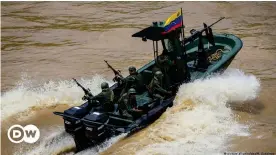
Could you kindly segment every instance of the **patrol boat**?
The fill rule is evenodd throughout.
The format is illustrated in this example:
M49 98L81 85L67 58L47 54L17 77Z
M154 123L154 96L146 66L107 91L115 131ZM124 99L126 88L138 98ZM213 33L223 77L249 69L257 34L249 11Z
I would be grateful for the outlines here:
M151 40L153 44L154 59L136 71L142 75L145 86L143 93L137 94L136 97L138 109L142 110L142 112L136 113L132 113L132 117L121 115L115 112L109 112L97 111L86 102L80 106L76 106L68 109L63 112L53 112L55 114L63 117L65 130L73 136L76 146L76 153L89 147L93 147L114 136L124 133L130 135L152 123L162 115L168 107L173 106L173 101L179 86L184 83L193 81L200 78L204 78L215 72L223 72L230 64L242 47L242 42L239 38L232 34L213 34L211 27L225 17L223 17L209 26L204 23L204 28L198 31L194 29L190 30L191 35L188 37L184 37L184 28L182 14L182 9L171 16L164 22L153 22L153 25L146 28L132 35L132 37L142 38L143 41ZM166 88L173 92L173 95L169 96L162 100L151 98L146 87L150 82L154 74L154 68L159 67L158 58L166 54L173 63L168 72L164 73L170 78L170 85ZM111 88L114 92L115 98L114 104L119 98L123 87L115 83ZM161 42L163 52L159 56L158 46L158 42ZM84 90L85 94L92 95L89 90L77 83ZM109 65L106 60L108 67L112 69L115 74L119 74L119 72Z

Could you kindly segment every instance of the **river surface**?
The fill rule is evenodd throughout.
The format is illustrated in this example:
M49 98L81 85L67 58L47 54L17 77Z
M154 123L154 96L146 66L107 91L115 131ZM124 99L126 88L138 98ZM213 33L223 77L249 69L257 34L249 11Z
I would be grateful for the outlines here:
M106 66L103 60L107 60L126 75L128 66L134 65L138 68L153 59L152 42L143 42L139 39L130 37L132 34L150 25L152 21L160 21L164 20L178 9L183 7L184 23L187 32L193 28L200 29L203 22L210 24L223 16L227 17L212 28L215 33L233 33L242 39L244 46L224 74L182 85L179 90L174 106L166 111L155 123L128 138L122 135L110 139L102 145L79 153L80 154L203 154L222 154L226 152L276 152L276 16L276 2L270 2L1 2L1 130L1 154L5 155L14 154L73 154L74 144L72 138L63 132L63 120L51 113L55 111L62 111L70 106L81 104L82 91L70 78L76 78L85 86L90 88L95 95L100 91L99 85L103 81L107 81L112 84L113 73ZM40 128L41 135L40 140L33 144L22 143L18 144L11 143L7 137L7 129L14 124L26 125L33 124Z

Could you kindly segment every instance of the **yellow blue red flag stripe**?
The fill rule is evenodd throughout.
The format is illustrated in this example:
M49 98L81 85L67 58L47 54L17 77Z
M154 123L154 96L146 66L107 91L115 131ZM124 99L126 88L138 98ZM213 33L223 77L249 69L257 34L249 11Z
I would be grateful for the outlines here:
M162 33L167 33L171 31L176 29L177 28L181 27L183 18L181 13L181 9L179 9L179 10L168 18L165 22L164 26L165 32Z

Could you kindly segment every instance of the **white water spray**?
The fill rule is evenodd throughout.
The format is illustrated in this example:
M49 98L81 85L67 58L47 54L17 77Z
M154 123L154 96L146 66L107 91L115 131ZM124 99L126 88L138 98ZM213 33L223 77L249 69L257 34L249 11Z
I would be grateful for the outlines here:
M109 139L103 143L98 146L96 146L92 148L85 150L76 154L77 155L97 155L106 150L110 147L115 143L126 136L128 134L120 134L120 135L113 137Z
M149 145L136 153L140 155L147 154L179 154L183 155L204 154L220 154L227 151L227 141L229 137L234 135L245 136L249 136L248 127L237 122L231 109L226 107L225 104L229 102L251 100L256 98L260 90L260 82L255 76L246 74L236 69L231 69L220 75L215 75L205 79L200 79L188 84L184 84L180 87L176 98L174 102L174 106L166 111L162 120L153 128L151 128L149 139L154 139L155 143ZM165 141L163 137L166 137Z
M43 155L41 154L49 155L53 155L62 153L68 155L72 155L74 154L75 144L73 139L72 136L65 132L63 127L57 129L48 136L42 140L41 141L37 147L33 149L28 149L31 150L27 152L21 151L17 151L15 155L22 155L20 154L27 155ZM115 137L113 137L107 140L101 144L99 145L80 152L75 155L96 155L104 151L122 138L126 136L126 134L122 134Z
M167 110L162 117L154 127L149 128L149 134L147 138L155 141L142 149L136 150L138 154L218 154L227 150L226 144L229 137L233 135L237 135L245 136L249 135L247 126L239 124L236 120L232 110L224 105L229 102L250 100L256 98L260 89L260 84L258 79L252 75L247 75L238 70L227 70L224 74L212 76L203 80L197 80L191 83L182 85L179 90L173 107ZM31 89L25 86L21 86L6 93L2 96L2 115L4 118L15 114L19 112L23 112L34 106L54 105L64 103L71 105L80 104L83 93L81 89L76 86L72 81L61 81L57 82L50 82L37 89ZM26 154L55 154L61 151L74 146L73 139L64 133L63 129L53 131L54 135L49 138L42 139L40 144L34 149ZM97 94L100 90L99 84L105 80L99 76L95 76L90 80L78 80L85 86L90 88L93 94ZM109 148L114 143L120 139L122 135L111 139L96 148L92 148L79 153L80 154L97 154Z
M29 148L28 150L30 151L25 152L22 150L17 151L15 154L16 155L41 155L43 154L48 155L57 154L61 152L65 151L69 149L74 148L75 143L74 142L73 138L69 134L65 132L63 127L61 128L55 127L54 131L48 136L41 140L37 147L33 148L35 149ZM22 148L20 149L25 149L26 151L26 148Z
M73 80L67 81L68 80L62 81L50 81L39 87L33 88L31 83L29 80L23 79L18 85L17 87L5 93L1 97L1 104L2 118L3 120L11 116L21 114L18 118L23 118L24 112L29 114L31 113L30 108L35 107L46 107L58 105L58 104L77 105L81 104L83 102L81 99L84 94L81 88L79 88ZM100 91L100 84L106 80L100 76L96 75L91 79L79 79L78 81L85 87L91 89L92 94L98 94ZM112 84L112 81L107 83Z

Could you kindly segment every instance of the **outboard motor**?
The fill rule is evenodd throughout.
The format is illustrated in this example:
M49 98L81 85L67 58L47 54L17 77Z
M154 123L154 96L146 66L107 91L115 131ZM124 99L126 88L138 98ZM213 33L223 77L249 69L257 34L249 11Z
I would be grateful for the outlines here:
M83 122L85 130L85 134L86 138L87 138L91 141L96 143L102 141L106 139L107 135L110 132L106 132L106 125L109 121L109 117L107 114L99 112L94 112L87 115L83 118Z
M64 114L66 115L63 116L65 129L67 133L74 134L77 132L82 129L82 124L80 119L84 117L87 113L88 114L91 109L89 106L88 101L80 106L78 106L72 107L64 111ZM73 117L70 117L71 116Z

